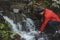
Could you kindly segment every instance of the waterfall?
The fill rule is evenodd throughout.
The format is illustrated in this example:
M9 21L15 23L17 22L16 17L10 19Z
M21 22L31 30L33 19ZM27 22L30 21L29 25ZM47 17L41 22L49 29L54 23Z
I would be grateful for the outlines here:
M17 30L17 25L15 24L13 20L12 20L6 16L3 16L5 20L9 23L10 23L12 30L12 31L18 33L16 34L20 34L18 28Z
M29 18L25 18L27 19L23 20L23 24L18 23L16 24L15 25L14 21L6 16L3 16L5 20L9 23L10 23L12 31L15 33L16 33L22 37L20 38L24 38L24 40L36 40L35 36L38 36L35 34L38 34L38 31L35 30L35 26L33 20ZM29 29L29 32L23 31L21 30L25 30L21 28L24 27L27 29ZM44 37L37 39L39 40L46 40L43 38ZM22 25L25 24L24 26Z
M20 30L18 30L17 26L18 25L14 23L14 21L6 16L3 16L6 21L10 23L13 33L14 32L20 35L21 37L26 39L27 40L34 40L34 36L30 34L28 34L32 32L26 33L28 32L22 31L21 32L21 27L23 26L18 23L19 28ZM32 19L26 18L28 19L24 22L26 22L26 26L28 26L30 30L31 29L33 28L30 28L35 24L31 24L31 22L34 23L31 21L30 20ZM29 26L30 26L30 27L29 27Z

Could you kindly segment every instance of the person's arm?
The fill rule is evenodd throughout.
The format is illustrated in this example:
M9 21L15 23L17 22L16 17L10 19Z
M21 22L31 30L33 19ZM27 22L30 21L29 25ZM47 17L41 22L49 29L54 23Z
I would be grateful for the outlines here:
M43 32L49 20L50 19L46 18L45 19L40 29L39 28L39 32Z

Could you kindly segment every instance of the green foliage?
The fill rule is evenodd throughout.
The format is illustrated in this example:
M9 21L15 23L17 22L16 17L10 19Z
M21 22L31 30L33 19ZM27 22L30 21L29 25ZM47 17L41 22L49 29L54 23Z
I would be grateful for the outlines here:
M9 40L9 31L2 31L2 36L3 40Z
M6 26L4 24L0 24L0 29L2 29Z
M0 37L4 40L10 40L11 39L9 34L10 34L11 31L7 30L8 31L4 30L0 30L1 34L0 35L3 35Z
M0 32L1 34L0 35L2 35L1 38L3 40L11 40L10 36L11 30L9 28L9 22L8 24L6 20L5 23L6 24L0 24Z

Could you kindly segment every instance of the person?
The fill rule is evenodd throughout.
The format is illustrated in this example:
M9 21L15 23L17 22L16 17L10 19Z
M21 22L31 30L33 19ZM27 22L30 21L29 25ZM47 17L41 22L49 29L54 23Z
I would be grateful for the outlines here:
M60 25L60 19L57 14L56 16L56 13L55 13L51 10L47 8L39 7L38 6L37 10L34 11L38 13L35 14L37 18L41 16L43 17L43 22L40 28L39 27L39 32L37 33L39 33L43 32L45 28L48 23L51 25L53 26L51 27L55 26L54 27L58 25Z

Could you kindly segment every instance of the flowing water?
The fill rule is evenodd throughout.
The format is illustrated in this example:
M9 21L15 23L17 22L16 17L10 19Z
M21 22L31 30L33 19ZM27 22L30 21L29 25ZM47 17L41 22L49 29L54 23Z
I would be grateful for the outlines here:
M37 33L37 31L35 31L35 27L34 22L29 18L25 18L27 19L23 20L22 24L19 23L15 24L14 21L6 16L3 16L5 20L9 23L10 23L12 31L20 35L22 39L23 38L26 40L35 40L35 36ZM37 40L44 40L46 39L40 38Z
M24 31L20 31L22 30L22 25L18 23L17 24L15 24L13 20L12 20L6 16L3 16L6 21L7 19L7 22L9 22L11 26L13 32L15 32L21 36L21 37L26 39L27 40L34 40L34 36L30 34L31 32L28 32L28 33ZM30 20L32 19L27 18L27 20L23 22L26 22L26 25L30 31L32 31L32 30L34 26L33 21ZM20 28L18 30L17 26L18 27ZM18 24L18 26L16 25ZM31 23L32 23L32 24L31 25ZM29 28L29 26L30 26L30 27ZM33 26L33 27L32 28L32 26Z

